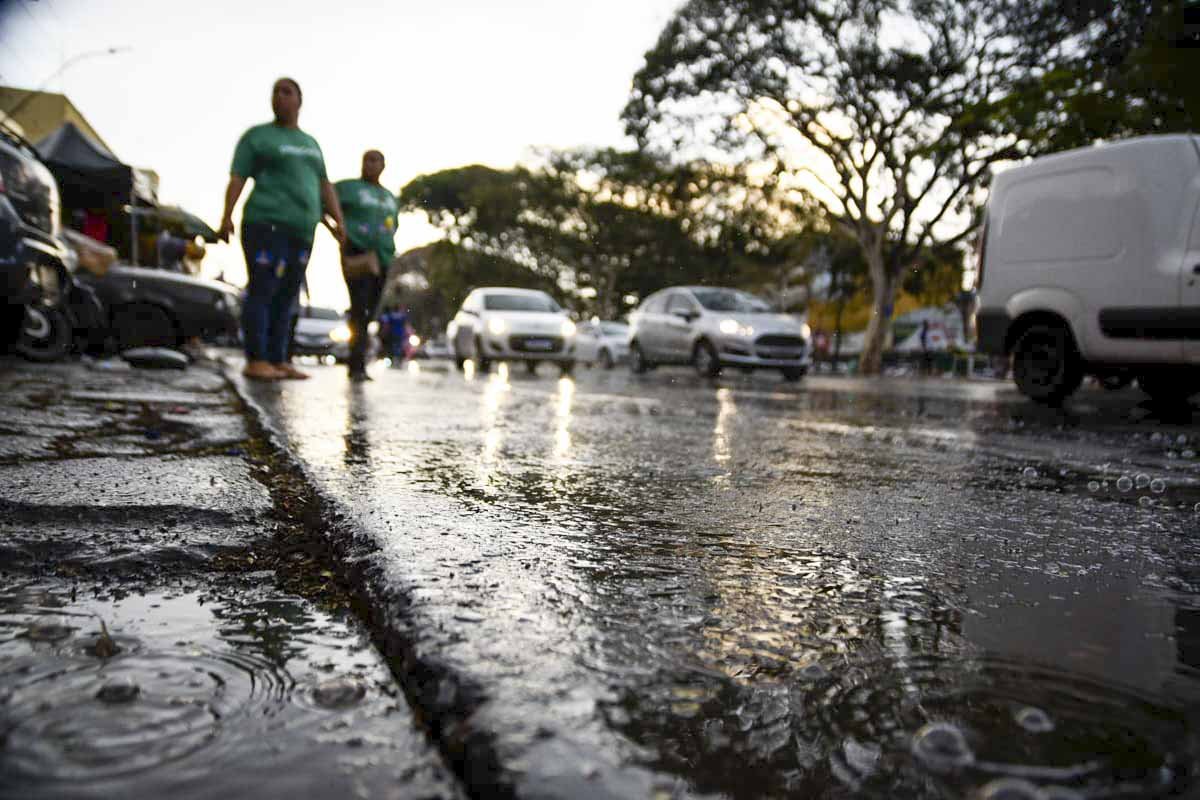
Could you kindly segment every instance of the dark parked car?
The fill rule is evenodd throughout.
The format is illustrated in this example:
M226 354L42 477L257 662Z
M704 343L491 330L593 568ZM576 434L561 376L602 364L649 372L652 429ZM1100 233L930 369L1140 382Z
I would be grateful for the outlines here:
M217 343L237 342L241 309L240 290L226 283L160 270L117 264L110 268L104 277L80 274L76 279L93 287L109 312L110 336L119 349L141 346L177 346L194 337Z
M67 263L72 256L58 237L60 206L58 187L54 178L27 142L0 126L0 350L15 346L32 356L51 351L56 355L69 349L73 329L84 323L73 319L68 307L72 288Z

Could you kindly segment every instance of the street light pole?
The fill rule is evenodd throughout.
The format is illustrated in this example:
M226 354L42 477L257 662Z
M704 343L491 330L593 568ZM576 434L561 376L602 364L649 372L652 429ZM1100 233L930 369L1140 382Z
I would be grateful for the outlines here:
M46 78L38 88L28 92L11 108L3 112L5 116L10 118L34 97L42 93L54 79L76 63L89 58L106 55L112 55L133 50L128 46L119 46L83 52L69 58L62 62L56 71Z

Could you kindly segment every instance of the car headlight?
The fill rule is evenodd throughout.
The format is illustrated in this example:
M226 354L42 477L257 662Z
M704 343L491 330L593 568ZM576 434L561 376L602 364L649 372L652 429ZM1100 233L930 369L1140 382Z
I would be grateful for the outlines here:
M487 329L490 333L498 336L503 334L507 329L507 324L503 319L497 318L493 318L488 321Z
M811 339L812 335L812 330L810 326L806 323L801 323L801 336L806 340Z
M350 328L346 325L342 324L330 331L329 338L335 342L340 343L344 343L349 342L352 337Z
M560 329L562 337L570 337L575 335L577 327L573 321L569 320L564 320L561 324Z
M419 336L415 334L411 334L408 340L410 346L414 348L419 347L421 343L421 340Z
M379 330L379 324L377 321L373 321L368 324L367 330L369 335L377 335Z
M719 328L722 333L731 336L750 337L754 335L754 330L752 326L744 325L732 319L726 319L720 323Z

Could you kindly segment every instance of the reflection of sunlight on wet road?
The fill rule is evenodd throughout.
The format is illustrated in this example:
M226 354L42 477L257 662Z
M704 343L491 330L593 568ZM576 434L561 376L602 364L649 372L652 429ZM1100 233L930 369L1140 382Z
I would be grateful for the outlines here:
M474 361L468 360L463 362L463 372L464 378L468 383L474 380L476 373L476 367Z
M421 372L421 368L420 364L416 361L410 360L407 365L407 370L411 375L415 376L419 376Z
M508 381L508 373L507 366L502 364L496 374L490 377L484 388L481 409L484 438L478 473L480 486L491 491L500 448L505 437L502 429L501 408L503 400L512 389Z
M730 431L731 423L737 412L737 407L733 393L730 389L723 387L717 390L718 411L716 421L713 430L713 458L716 463L723 466L728 464L731 458L731 440ZM721 475L719 481L728 481L728 475Z
M571 443L570 426L573 400L575 395L575 383L570 377L562 377L558 383L558 391L556 405L556 417L557 421L555 435L554 457L560 462L564 461L569 454Z

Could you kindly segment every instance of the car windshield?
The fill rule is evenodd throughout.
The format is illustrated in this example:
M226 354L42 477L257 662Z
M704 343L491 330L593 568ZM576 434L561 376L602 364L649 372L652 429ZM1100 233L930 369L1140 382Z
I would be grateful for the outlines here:
M334 309L318 308L310 308L306 309L303 315L313 319L332 320L338 320L342 318L342 314Z
M750 313L768 313L772 311L771 306L758 297L742 291L727 289L712 289L703 288L691 290L695 297L705 309L712 311Z
M627 334L629 330L627 325L620 323L607 323L601 323L601 329L604 334L610 336L622 336Z
M486 294L483 300L485 310L494 311L557 312L561 310L555 301L547 295L535 294Z

